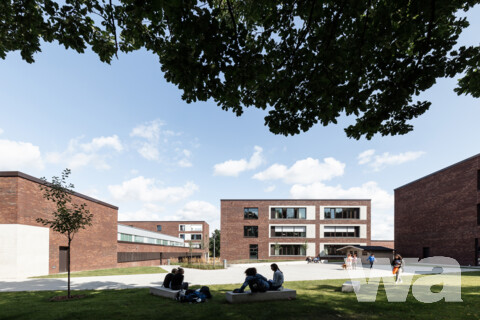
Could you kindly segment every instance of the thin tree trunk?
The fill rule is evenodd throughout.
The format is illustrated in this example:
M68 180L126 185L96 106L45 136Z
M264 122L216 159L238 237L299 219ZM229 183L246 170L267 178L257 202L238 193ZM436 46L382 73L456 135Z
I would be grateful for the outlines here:
M71 244L71 240L69 237L68 242L68 248L67 259L67 263L68 281L68 299L72 298L71 297L70 282L70 256Z

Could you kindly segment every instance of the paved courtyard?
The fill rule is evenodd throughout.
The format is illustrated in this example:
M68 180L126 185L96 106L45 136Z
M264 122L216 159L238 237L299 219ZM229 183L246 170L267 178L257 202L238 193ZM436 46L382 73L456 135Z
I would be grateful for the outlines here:
M258 272L271 280L273 274L270 268L270 263L234 265L226 269L218 270L207 270L185 269L185 280L193 285L235 284L243 282L245 269L249 267L256 267ZM108 276L71 278L72 289L117 289L151 287L150 286L161 286L165 274L149 274L143 275ZM279 262L278 264L285 277L285 281L304 281L311 280L344 279L350 278L348 271L343 270L339 263L311 264L301 261L299 262ZM0 292L15 291L64 290L68 281L65 277L58 279L0 279ZM405 275L415 273L434 273L430 267L406 266ZM375 276L392 276L390 266L383 266L378 265L375 271ZM351 271L351 278L370 277L370 268L366 266L364 270ZM462 268L462 272L479 271L479 268ZM454 272L458 270L445 268L444 272ZM175 266L162 266L168 271Z

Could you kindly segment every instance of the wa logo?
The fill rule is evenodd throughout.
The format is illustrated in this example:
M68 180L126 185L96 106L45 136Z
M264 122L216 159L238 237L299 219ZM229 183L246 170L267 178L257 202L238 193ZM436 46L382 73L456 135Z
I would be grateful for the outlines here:
M373 269L366 269L360 268L356 270L348 270L349 276L356 288L355 293L359 302L375 302L380 282L382 279L386 293L388 302L405 302L411 286L413 296L419 301L425 303L432 303L445 299L445 302L462 302L461 295L461 271L459 263L455 259L439 256L427 258L420 260L417 258L409 258L403 259L403 267L398 278L393 274L389 259L385 258L378 258ZM367 279L365 270L370 270L369 278ZM414 275L424 275L414 280ZM437 287L432 291L433 286Z

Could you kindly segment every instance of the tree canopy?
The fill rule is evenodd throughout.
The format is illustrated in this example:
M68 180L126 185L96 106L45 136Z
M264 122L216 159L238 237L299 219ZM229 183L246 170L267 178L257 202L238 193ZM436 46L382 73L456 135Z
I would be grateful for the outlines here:
M265 123L274 134L293 135L308 130L317 123L325 126L334 123L342 114L355 117L355 123L344 129L348 137L358 139L363 136L370 140L374 134L389 135L404 134L414 129L409 121L425 113L430 107L431 102L418 100L416 96L433 86L438 78L460 76L455 92L480 97L480 45L458 47L458 37L469 24L461 14L480 2L476 0L332 0L326 1L306 0L294 1L256 0L185 0L171 1L149 0L67 0L7 0L0 2L0 57L5 59L8 52L20 51L22 58L30 63L34 62L34 54L41 51L42 41L58 43L81 53L89 47L105 62L110 63L117 53L145 49L157 55L166 80L175 84L183 93L182 98L188 102L214 100L223 110L231 110L239 117L247 106L266 110Z

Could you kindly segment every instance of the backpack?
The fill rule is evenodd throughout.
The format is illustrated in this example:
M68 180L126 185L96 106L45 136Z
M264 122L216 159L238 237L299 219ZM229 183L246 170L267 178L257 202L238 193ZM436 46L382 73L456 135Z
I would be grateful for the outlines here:
M209 287L205 286L204 286L202 287L201 287L199 291L205 295L207 299L211 299L212 297L212 296L210 292Z
M207 297L207 295L203 292L202 291L203 288L205 288L208 290L208 294L210 294L209 289L208 287L202 287L202 289L196 290L198 291L190 290L190 289L185 292L185 294L179 296L178 300L179 302L192 303L201 303L206 301Z

